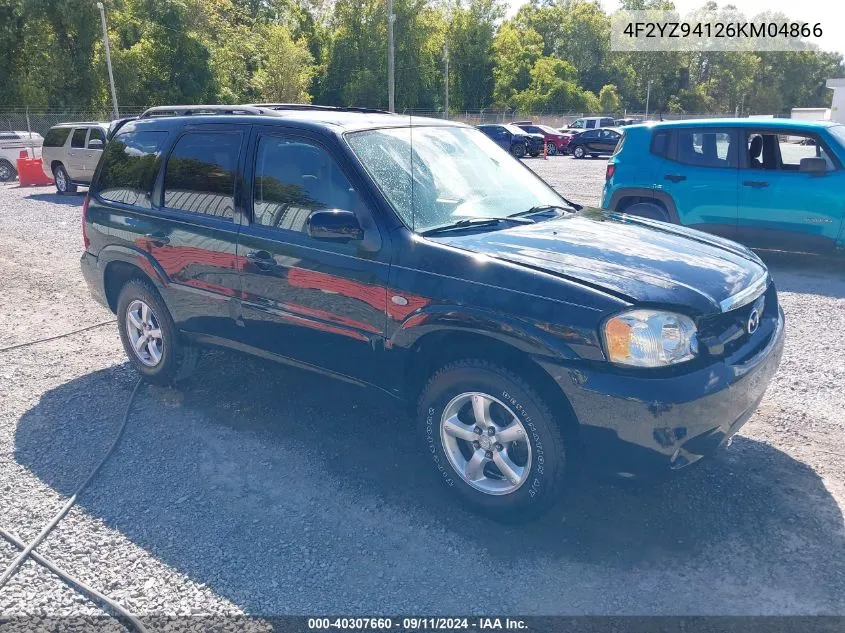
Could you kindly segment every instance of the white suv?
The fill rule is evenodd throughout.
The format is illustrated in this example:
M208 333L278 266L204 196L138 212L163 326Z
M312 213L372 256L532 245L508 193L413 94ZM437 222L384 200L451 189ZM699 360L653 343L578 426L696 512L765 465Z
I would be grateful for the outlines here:
M566 127L561 129L561 131L582 131L588 129L593 129L605 127L614 127L615 120L611 117L585 117L577 119Z
M21 151L27 151L27 158L35 158L40 156L43 139L40 134L34 132L30 133L25 131L5 131L0 133L0 182L12 181L17 177L16 162L20 155Z
M55 126L49 130L44 140L42 155L42 168L45 173L54 179L59 194L74 193L78 185L89 186L106 142L110 124L101 122L90 122L88 123L66 123Z

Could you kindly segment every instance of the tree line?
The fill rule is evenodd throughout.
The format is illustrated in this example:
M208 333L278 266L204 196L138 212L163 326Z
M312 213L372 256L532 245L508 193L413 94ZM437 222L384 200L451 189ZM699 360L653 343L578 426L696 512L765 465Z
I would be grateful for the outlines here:
M610 50L610 19L596 0L531 0L508 19L504 0L394 0L396 110L442 110L444 102L445 54L449 55L450 110L515 109L525 112L643 112L650 82L650 111L672 113L784 113L797 106L827 106L831 102L825 79L845 75L842 55L826 52L615 52ZM123 107L184 103L310 102L329 105L387 106L387 12L385 0L105 0L118 100ZM99 13L93 0L0 0L0 105L109 110L109 95ZM623 0L622 9L673 9L667 0ZM724 9L709 1L701 11L715 16Z

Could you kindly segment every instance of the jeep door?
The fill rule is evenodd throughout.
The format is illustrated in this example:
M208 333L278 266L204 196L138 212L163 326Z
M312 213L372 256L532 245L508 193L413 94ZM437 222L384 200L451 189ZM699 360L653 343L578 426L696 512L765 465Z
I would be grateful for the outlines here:
M268 126L254 130L247 176L251 189L249 203L251 210L240 232L238 251L241 281L242 319L241 340L251 346L298 362L368 382L375 382L378 369L376 351L381 349L386 319L386 304L389 260L362 184L348 157L331 149L324 138ZM307 223L313 210L336 209L355 212L366 239L349 241L311 238Z
M754 247L825 253L835 249L845 213L845 172L842 161L832 149L834 145L817 133L752 128L744 131L746 150L742 166L739 193L738 240ZM801 170L801 161L806 158L824 159L825 171L811 173Z

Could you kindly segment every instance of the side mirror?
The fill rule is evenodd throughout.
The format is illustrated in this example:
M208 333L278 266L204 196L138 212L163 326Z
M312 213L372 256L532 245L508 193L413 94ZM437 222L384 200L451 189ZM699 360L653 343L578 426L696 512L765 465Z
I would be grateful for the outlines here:
M104 149L104 142L100 139L91 139L88 143L87 149L100 150Z
M820 174L826 173L827 169L827 162L825 159L816 157L809 157L800 159L799 167L799 171L807 173Z
M352 211L337 209L313 210L308 218L306 223L308 236L314 239L344 242L364 239L364 232L355 215Z

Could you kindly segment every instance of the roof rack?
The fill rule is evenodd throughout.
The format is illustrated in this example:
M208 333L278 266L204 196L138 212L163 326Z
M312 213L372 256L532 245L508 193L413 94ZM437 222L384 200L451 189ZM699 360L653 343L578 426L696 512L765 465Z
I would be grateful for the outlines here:
M246 114L255 115L275 114L272 109L255 106L243 105L176 105L174 106L159 106L150 108L144 111L138 118L142 119L149 118L171 116L216 115L242 115Z
M315 111L326 111L374 113L383 114L395 114L387 110L372 108L353 106L332 106L311 104L289 103L259 103L255 104L250 104L246 107L252 107L263 108L276 111L290 110Z

